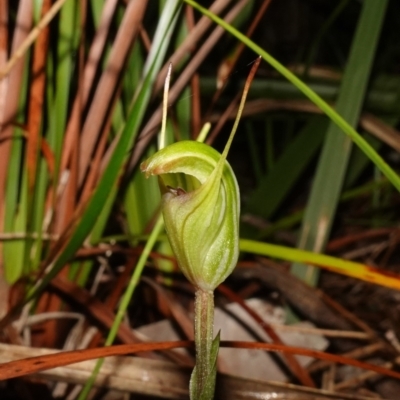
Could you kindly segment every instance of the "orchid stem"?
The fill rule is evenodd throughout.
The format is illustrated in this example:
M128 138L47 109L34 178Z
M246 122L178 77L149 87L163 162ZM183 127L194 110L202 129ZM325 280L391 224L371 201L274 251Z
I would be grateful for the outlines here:
M212 369L211 352L213 337L214 305L214 295L213 291L205 291L198 288L195 295L195 333L196 361L196 373L194 376L195 381L190 384L197 386L197 392L198 397L204 390ZM190 399L194 400L198 399Z

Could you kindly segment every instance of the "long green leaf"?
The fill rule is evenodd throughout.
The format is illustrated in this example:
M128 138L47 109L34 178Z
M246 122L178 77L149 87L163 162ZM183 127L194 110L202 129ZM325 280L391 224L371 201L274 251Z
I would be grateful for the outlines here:
M245 239L241 239L239 244L241 251L249 252L255 254L276 258L283 260L309 264L317 267L376 284L394 289L400 290L400 274L389 274L385 271L360 263L321 254L314 253L309 251L297 249L250 240Z
M341 129L345 133L352 139L381 171L396 188L400 192L400 178L397 174L383 159L355 130L352 126L319 96L302 81L292 73L268 53L255 43L223 20L200 5L192 0L182 0L184 1L211 19L230 33L259 55L301 91L307 97L331 118Z
M306 167L321 145L327 125L327 119L323 116L318 116L309 122L291 143L287 147L282 155L267 175L261 179L257 188L249 198L246 211L254 213L268 219L273 214L284 199L288 195L289 191Z
M330 232L346 172L352 146L351 138L340 134L340 128L331 121L320 158L306 210L298 243L298 247L319 252L323 251ZM387 1L364 0L362 10L345 72L336 106L336 110L354 127L358 121L366 90L377 44L379 38L384 15L387 5ZM293 274L314 286L319 278L319 271L313 267L295 263L291 269Z
M5 205L4 228L4 232L26 232L27 226L27 212L28 208L27 201L27 188L26 173L23 162L24 154L23 131L19 128L15 128L13 132L13 142L11 146L11 156L9 162L5 192ZM26 251L27 247L26 240L22 239L3 243L4 264L5 278L10 283L14 283L24 272ZM24 67L23 80L19 97L19 107L20 111L17 116L17 121L22 123L24 119L23 111L26 105L26 99L28 88L28 62Z

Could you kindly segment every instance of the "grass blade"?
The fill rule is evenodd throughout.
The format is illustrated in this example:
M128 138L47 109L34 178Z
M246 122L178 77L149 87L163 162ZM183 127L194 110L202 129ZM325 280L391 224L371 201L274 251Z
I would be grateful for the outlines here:
M183 0L188 4L195 8L221 26L227 31L244 43L257 54L261 55L261 57L280 73L294 85L307 97L323 111L331 119L340 127L342 131L351 137L351 138L381 171L396 188L400 192L400 178L397 174L383 159L355 130L353 127L308 86L263 49L216 15L210 12L192 0Z
M327 125L327 121L325 117L319 116L311 120L293 141L287 147L270 172L260 180L256 190L252 193L248 201L247 211L254 213L268 219L277 209L293 185L305 168L320 146L324 137L323 133L326 129Z
M318 252L323 251L330 232L346 172L352 144L350 137L340 135L340 129L332 122L329 127L309 199L298 244L300 248L308 249ZM365 0L350 54L346 70L344 74L340 92L336 105L336 110L354 127L357 123L365 95L377 43L379 38L387 3L387 1L377 2L373 0ZM314 286L318 279L319 271L312 267L299 264L294 264L291 269L293 274Z
M245 239L240 239L240 250L260 255L289 261L309 264L330 271L362 280L368 282L398 290L400 289L400 275L382 270L360 263L321 254L314 253L310 251L297 249Z

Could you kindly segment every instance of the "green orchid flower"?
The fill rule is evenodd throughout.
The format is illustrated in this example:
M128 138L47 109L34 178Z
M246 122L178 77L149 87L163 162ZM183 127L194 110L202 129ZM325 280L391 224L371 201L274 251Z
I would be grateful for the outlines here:
M214 394L219 343L219 334L213 339L214 301L213 290L227 278L236 266L239 250L239 219L240 197L237 180L226 158L238 125L250 85L260 61L260 57L254 64L246 83L236 119L233 128L222 155L208 145L193 141L182 141L163 148L165 134L161 136L161 150L141 164L141 169L147 176L154 175L158 176L162 197L162 209L166 231L172 248L182 272L196 288L195 303L195 327L196 365L191 376L190 387L190 400L211 400ZM170 72L170 68L165 83L163 123L161 131L165 133L167 95Z
M213 291L232 271L236 265L238 257L240 195L236 178L225 156L221 156L216 150L205 144L193 141L181 141L168 146L156 153L141 165L141 169L147 175L158 175L160 187L162 194L162 210L167 234L180 268L189 281L197 288L207 291Z

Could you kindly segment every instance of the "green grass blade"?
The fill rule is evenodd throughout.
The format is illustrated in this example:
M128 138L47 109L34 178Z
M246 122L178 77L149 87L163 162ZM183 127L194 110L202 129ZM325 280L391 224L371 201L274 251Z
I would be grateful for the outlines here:
M397 174L383 159L355 130L352 126L319 96L302 81L292 73L268 53L259 46L233 27L217 16L201 6L193 0L183 0L187 3L211 19L242 42L249 48L259 55L301 91L307 97L334 121L341 129L345 133L350 136L352 140L356 143L368 157L382 172L395 187L400 192L400 178Z
M10 283L14 283L16 281L24 274L28 273L26 266L27 244L27 239L21 239L12 241L3 245L5 273L6 280ZM15 207L15 213L10 214L10 217L5 219L5 229L7 229L11 232L26 232L27 228L28 204L27 172L24 171L20 184L19 190L21 191L19 198L18 207ZM13 187L18 188L14 181L12 182L8 181L7 184L7 189ZM13 155L21 149L18 142L18 148L14 148L12 153Z
M348 168L346 174L343 184L343 189L348 189L352 187L360 176L364 169L370 164L370 160L361 152L359 148L354 148L350 157L349 162ZM381 148L383 144L380 140L373 136L363 132L363 136L368 143L377 151Z
M139 169L135 171L126 191L124 202L124 207L126 211L127 223L130 236L135 236L143 233L146 227L155 213L160 203L160 195L157 181L156 179L148 181ZM154 148L152 152L147 152L148 155L154 153Z
M137 56L140 50L139 46L134 48L134 52L129 60L134 68L131 72L135 70L134 77L138 75L139 69L143 71L144 76L148 75L149 83L149 89L153 84L155 79L164 59L165 54L170 43L171 36L176 24L180 5L180 0L168 1L163 10L152 42L152 46L142 70L143 61ZM129 185L138 185L140 189L128 190L127 193L128 198L124 202L127 209L129 227L132 228L133 219L138 214L133 210L129 210L130 204L140 210L143 206L141 217L142 223L139 224L142 229L149 220L158 205L158 189L156 190L156 184L146 186L142 184L144 178L136 175L133 180ZM111 205L108 209L104 209L100 216L99 222L96 226L93 241L97 241L108 218L113 200L109 199L107 203ZM125 78L124 87L125 93L130 94L133 88L131 83L127 83ZM110 196L114 199L116 195L116 190ZM135 199L130 195L134 194ZM136 61L138 65L133 65ZM146 209L150 212L145 213ZM136 58L133 57L136 52ZM152 197L155 192L156 196ZM143 233L141 231L136 233Z
M67 1L60 12L59 29L59 39L57 42L57 59L55 63L55 96L50 113L54 119L54 131L51 136L51 140L57 161L61 160L61 154L63 142L63 136L62 134L65 130L67 114L69 107L69 97L71 86L71 75L74 64L75 55L77 51L78 42L77 39L80 34L78 20L79 22L78 2L74 1ZM58 164L55 169L58 171Z
M315 155L323 140L327 125L327 118L322 116L317 116L311 120L291 143L287 147L270 172L266 176L262 178L256 190L250 195L246 211L259 215L266 219L270 218L287 195L293 185L307 166L311 158Z
M329 29L339 16L345 8L349 2L349 0L341 0L337 5L329 17L324 23L321 29L317 34L309 51L305 63L305 71L304 75L307 76L309 68L314 61L318 52L321 43L324 37L329 30Z
M97 220L98 216L106 203L109 195L113 188L117 183L123 166L129 154L128 150L132 147L133 142L136 137L141 122L151 95L151 84L153 69L151 68L140 90L125 126L121 134L108 164L90 200L85 212L76 227L70 239L65 247L52 263L52 268L43 279L40 284L31 289L28 293L26 301L30 300L37 295L71 258L81 245L90 232Z
M241 251L284 260L294 262L311 264L318 267L344 275L352 277L394 289L400 290L400 275L392 274L388 274L384 271L381 272L378 268L374 268L367 265L347 260L303 250L297 249L250 240L245 239L241 239L239 245Z
M331 121L320 158L306 210L298 243L298 247L319 252L323 251L330 232L346 172L352 144L351 138L340 134L340 128ZM387 1L364 0L363 6L346 69L344 74L340 92L336 105L336 110L354 127L358 121L372 67L377 42L379 38L384 15L386 10ZM313 267L295 263L291 269L293 274L314 286L319 278L319 271Z
M110 346L113 342L118 332L119 327L122 321L134 291L139 281L146 262L155 243L164 226L162 215L160 216L142 252L124 295L121 300L117 314L114 320L105 344L105 346ZM85 400L101 368L104 359L99 359L90 377L87 381L78 399L79 400Z
M4 232L26 232L27 228L27 211L28 213L26 172L24 170L24 138L22 129L14 128L13 134L10 158L5 191ZM10 283L13 283L20 278L24 271L25 260L27 245L25 239L3 243L4 268L6 280ZM20 111L17 116L17 121L21 123L24 121L24 113L26 100L26 96L28 91L28 62L24 67L24 71L19 100L19 107Z

